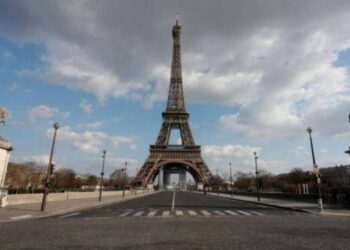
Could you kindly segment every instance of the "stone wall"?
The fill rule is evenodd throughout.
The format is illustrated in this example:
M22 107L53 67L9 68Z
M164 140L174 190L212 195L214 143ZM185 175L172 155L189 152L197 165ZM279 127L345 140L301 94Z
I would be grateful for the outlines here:
M54 193L50 193L48 196L47 200L50 201L57 201L71 199L75 199L90 198L94 197L98 198L100 192L96 191L92 191L94 192L74 192ZM32 203L40 203L42 200L43 194L38 193L40 194L12 194L7 196L8 205L14 205ZM114 196L117 196L122 195L122 191L103 191L103 197L116 195ZM131 191L125 191L126 195L127 194Z

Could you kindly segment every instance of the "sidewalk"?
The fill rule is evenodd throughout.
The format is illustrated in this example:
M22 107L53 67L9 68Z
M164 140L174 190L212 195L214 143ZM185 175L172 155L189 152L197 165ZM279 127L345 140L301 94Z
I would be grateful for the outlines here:
M240 201L243 201L258 204L276 207L295 210L300 211L311 213L326 215L346 216L350 216L350 210L342 209L333 209L326 205L324 205L324 212L320 213L318 204L316 202L314 203L303 202L287 200L267 198L261 198L259 203L256 197L239 195L234 194L232 198L230 194L212 193L208 193L208 194L232 199Z
M135 197L135 192L126 192L124 199L120 193L120 195L108 196L102 196L102 200L100 203L98 200L98 192L96 192L96 197L76 199L56 201L47 201L46 206L45 212L40 212L41 203L36 203L24 204L8 206L9 207L0 208L0 222L6 222L27 219L34 218L38 218L61 214L72 212L84 209L102 206L113 203L116 203L148 195L155 193L150 191L149 192L138 190L138 191Z

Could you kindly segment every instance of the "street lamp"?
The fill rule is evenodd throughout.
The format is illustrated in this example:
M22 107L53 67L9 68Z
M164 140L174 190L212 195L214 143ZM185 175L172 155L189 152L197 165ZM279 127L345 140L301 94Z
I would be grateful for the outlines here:
M106 150L103 150L102 159L103 159L102 163L101 176L100 182L99 197L99 201L103 200L102 199L102 194L103 182L104 170L105 160L106 154Z
M54 165L52 163L53 155L55 144L56 139L57 131L59 127L59 122L58 124L57 122L53 124L54 132L54 133L51 150L48 166L46 174L45 182L45 186L43 194L42 202L41 207L41 211L45 211L47 196L49 193L50 179L51 173L52 175Z
M125 161L125 168L123 169L124 171L123 186L123 197L125 197L125 185L126 181L127 169L127 161Z
M259 182L259 175L257 161L258 157L256 152L254 152L255 167L256 179L256 187L257 201L260 201L260 197Z
M343 153L349 154L350 157L350 148L349 146L349 150L348 150ZM350 112L348 118L349 124L350 122Z
M318 187L318 193L319 197L318 201L320 212L323 212L323 205L321 191L321 180L317 164L316 163L314 152L313 143L311 133L312 135L312 129L313 128L309 127L305 130L308 132L309 136L311 149L312 155L313 166L314 172L315 173Z
M233 184L232 173L232 169L231 165L232 165L230 161L229 165L230 171L230 181L231 193L231 197L233 197Z

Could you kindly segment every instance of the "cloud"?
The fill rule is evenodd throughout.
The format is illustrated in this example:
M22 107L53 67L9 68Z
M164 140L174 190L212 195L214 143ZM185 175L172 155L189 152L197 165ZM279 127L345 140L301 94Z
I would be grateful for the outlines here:
M38 119L44 118L61 117L65 118L69 116L70 112L63 112L59 111L59 109L52 107L51 107L44 105L40 105L34 107L29 110L27 115L30 122L34 122Z
M117 147L123 144L124 144L128 145L130 149L136 149L137 147L136 142L135 144L136 137L132 136L131 137L121 136L113 136L111 139L112 142L115 147Z
M207 145L203 147L202 152L208 164L211 168L212 173L215 173L217 168L220 175L229 173L229 163L231 163L233 172L239 171L244 172L254 172L255 170L254 156L253 152L257 152L258 158L258 168L266 170L270 172L283 172L287 167L286 162L279 160L273 160L265 159L262 153L262 148L258 147L253 147L248 145L232 144L227 144L225 145Z
M309 155L311 153L302 146L298 146L297 148L293 150L293 154L298 157L301 156Z
M209 157L213 157L214 159L231 158L252 158L253 156L253 152L257 152L261 151L261 148L248 146L246 145L239 145L227 144L225 145L207 145L203 147L203 154Z
M35 155L30 157L30 161L32 161L36 163L41 166L47 166L49 162L49 158L50 156L45 154L43 155Z
M106 141L108 137L105 133L101 132L89 131L88 130L80 133L78 132L73 131L70 127L66 126L61 128L60 128L57 133L57 140L66 142L72 145L81 151L89 153L97 153L101 151L105 141ZM46 132L47 137L50 138L52 137L53 130L49 128Z
M90 103L85 99L83 99L80 104L79 106L83 111L84 113L89 114L93 111L93 108L91 103Z
M171 49L171 28L175 9L181 13L183 64L183 80L187 102L213 103L233 107L235 111L221 115L219 123L225 131L234 132L242 136L260 138L291 138L302 136L306 127L310 125L325 136L340 136L346 132L345 122L330 124L332 119L340 120L349 104L348 69L336 65L340 51L345 51L350 45L348 26L350 15L350 1L308 1L302 4L298 1L281 2L277 0L253 1L226 0L218 4L211 1L164 1L151 4L130 1L126 4L121 4L117 1L106 1L97 4L93 1L56 2L48 1L33 2L29 1L3 1L0 5L0 32L4 37L24 43L44 44L46 51L42 58L45 68L37 70L50 82L93 94L101 103L110 98L124 98L140 102L144 107L152 107L154 103L166 100L169 81Z

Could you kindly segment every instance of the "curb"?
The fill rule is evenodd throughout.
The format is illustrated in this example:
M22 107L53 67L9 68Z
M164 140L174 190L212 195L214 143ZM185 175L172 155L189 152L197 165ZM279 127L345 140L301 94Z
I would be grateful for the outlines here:
M305 213L318 214L307 210L297 208L281 206L273 204L266 203L259 201L261 202L255 201L251 201L243 200L238 198L232 197L234 198L221 196L220 195L218 196L215 194L207 193L210 195L226 199L239 201L244 202L261 205L273 207L283 209L296 211Z

